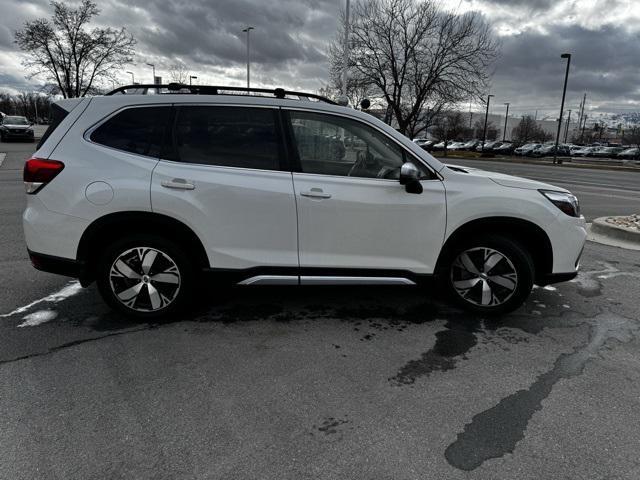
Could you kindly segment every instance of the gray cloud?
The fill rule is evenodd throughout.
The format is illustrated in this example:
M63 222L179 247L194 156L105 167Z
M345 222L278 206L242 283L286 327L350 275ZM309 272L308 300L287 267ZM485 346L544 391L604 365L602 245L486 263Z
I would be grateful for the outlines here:
M136 79L151 80L147 62L155 63L158 74L166 76L169 65L182 62L203 82L243 84L246 55L245 35L241 31L247 24L256 27L251 33L252 78L256 84L315 90L328 81L326 48L336 32L338 14L345 0L100 0L102 12L96 21L103 25L127 28L138 40L136 64L130 67L136 74ZM564 63L559 54L569 50L573 55L567 102L576 105L586 90L591 101L603 108L640 108L640 94L637 80L640 76L640 58L635 51L640 40L634 21L622 22L613 13L632 9L632 0L614 0L616 9L602 8L593 13L572 0L450 0L454 8L480 10L501 35L502 55L496 64L492 87L497 102L510 101L514 112L540 110L552 113L560 101ZM0 23L0 84L20 89L26 84L18 53L13 42L13 33L26 20L46 15L50 9L47 0L2 0L3 19ZM122 71L120 80L127 81L127 75Z
M637 46L640 40L640 34L627 32L613 26L607 26L595 31L575 26L551 26L546 33L528 31L517 35L503 37L502 55L496 66L492 92L506 101L512 101L514 109L533 110L536 104L541 111L555 111L560 99L566 63L559 55L564 52L572 53L571 67L566 100L571 104L578 104L583 94L587 92L591 103L609 103L621 106L630 101L640 102L640 85L637 80L640 75L640 58L637 54Z

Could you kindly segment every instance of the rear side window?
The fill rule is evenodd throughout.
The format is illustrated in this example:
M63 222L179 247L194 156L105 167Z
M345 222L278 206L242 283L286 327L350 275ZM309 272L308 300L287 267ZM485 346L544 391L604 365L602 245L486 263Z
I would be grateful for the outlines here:
M147 156L158 157L162 148L162 144L171 109L168 105L160 107L145 107L129 108L118 113L94 130L90 137L93 142L123 151Z
M38 150L64 119L68 114L69 112L57 104L53 104L51 108L51 121L47 129L40 140L37 145Z
M174 159L183 162L221 166L269 170L278 170L280 166L281 147L277 128L276 111L272 109L259 108L203 106L182 106L178 111L174 131Z

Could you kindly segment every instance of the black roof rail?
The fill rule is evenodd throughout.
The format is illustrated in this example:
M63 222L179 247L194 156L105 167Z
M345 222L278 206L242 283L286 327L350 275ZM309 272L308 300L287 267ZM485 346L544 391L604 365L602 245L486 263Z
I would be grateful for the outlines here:
M283 99L289 96L295 96L299 99L312 99L330 104L337 105L337 103L323 96L310 93L291 91L280 88L271 89L263 88L228 86L194 85L189 85L177 83L171 83L167 84L137 84L121 86L105 94L107 97L116 94L127 94L127 90L143 90L144 95L150 90L156 90L159 94L161 89L168 91L162 93L186 93L198 95L232 95L235 93L225 93L232 92L246 93L250 95L253 93L268 94L278 98ZM265 96L263 95L253 95L256 96Z

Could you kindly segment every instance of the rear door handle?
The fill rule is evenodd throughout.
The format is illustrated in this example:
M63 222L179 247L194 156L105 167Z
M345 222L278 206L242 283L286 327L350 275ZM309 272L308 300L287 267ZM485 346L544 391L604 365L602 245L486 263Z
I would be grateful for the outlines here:
M331 194L322 192L322 189L318 188L311 188L311 190L302 192L301 191L299 195L307 197L314 198L326 199L331 198Z
M191 190L195 190L195 184L191 183L184 179L176 178L172 180L165 180L161 181L161 186L172 189Z

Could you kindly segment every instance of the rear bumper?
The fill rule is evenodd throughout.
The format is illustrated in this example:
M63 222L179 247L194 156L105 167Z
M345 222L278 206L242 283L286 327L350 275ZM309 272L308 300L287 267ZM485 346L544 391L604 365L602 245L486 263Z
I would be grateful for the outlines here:
M59 257L35 252L28 250L29 255L32 265L37 269L41 271L77 278L83 277L85 272L85 264L76 260Z

